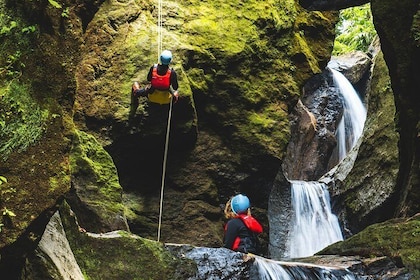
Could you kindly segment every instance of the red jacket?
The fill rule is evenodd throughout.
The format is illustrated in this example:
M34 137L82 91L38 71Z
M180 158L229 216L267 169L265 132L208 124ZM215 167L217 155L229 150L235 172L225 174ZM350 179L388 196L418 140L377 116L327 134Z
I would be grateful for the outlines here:
M164 75L159 75L157 69L157 65L154 65L152 72L151 83L152 87L159 90L167 90L170 88L171 82L171 72L172 72L170 68L169 67Z
M258 249L258 240L257 235L263 232L263 229L261 225L254 217L243 214L241 214L228 221L225 226L224 247L237 251L240 251L246 253L250 252L255 254Z

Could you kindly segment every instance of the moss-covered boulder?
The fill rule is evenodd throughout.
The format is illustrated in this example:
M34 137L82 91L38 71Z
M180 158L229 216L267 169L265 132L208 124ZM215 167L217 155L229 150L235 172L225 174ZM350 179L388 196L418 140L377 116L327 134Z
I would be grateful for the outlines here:
M397 266L402 266L409 270L412 274L413 279L420 277L420 253L418 249L420 245L420 214L410 218L402 219L393 219L386 222L371 225L359 233L344 241L336 243L319 252L319 254L335 254L351 256L356 255L365 257L386 256L392 259Z
M392 198L396 208L395 215L410 216L420 211L420 152L420 100L418 92L418 78L420 74L420 8L417 1L401 1L391 0L381 1L373 0L371 4L375 27L381 40L381 45L389 70L396 107L396 127L400 136L399 145L399 171L396 184L396 192ZM391 18L399 19L397 22L389 20Z
M347 227L352 233L357 232L372 223L384 221L393 215L394 208L389 207L392 195L396 192L395 188L399 166L398 153L398 144L399 138L394 124L395 109L394 98L386 65L381 52L375 58L369 93L367 93L367 103L368 113L360 147L353 167L343 182L334 190L337 209L343 200L343 219L347 221ZM348 168L344 164L343 168Z
M104 234L88 234L79 231L71 217L67 215L67 220L62 221L67 230L66 233L76 259L85 277L89 279L185 279L195 275L196 265L189 260L177 258L164 248L162 244L151 240L148 240L124 231L111 232Z
M36 250L28 255L20 279L180 279L186 279L195 275L196 271L196 264L190 260L177 257L164 248L162 244L151 240L147 240L138 236L131 234L126 231L115 231L102 234L88 233L79 226L75 215L67 203L63 202L59 210L53 216L48 225Z
M122 229L128 230L126 220L124 214L124 208L122 198L122 189L119 183L117 171L111 157L96 140L93 136L87 134L81 131L75 131L72 143L73 144L70 155L70 167L72 179L72 189L66 196L75 211L79 217L79 222L88 230L92 232L106 232L111 230Z

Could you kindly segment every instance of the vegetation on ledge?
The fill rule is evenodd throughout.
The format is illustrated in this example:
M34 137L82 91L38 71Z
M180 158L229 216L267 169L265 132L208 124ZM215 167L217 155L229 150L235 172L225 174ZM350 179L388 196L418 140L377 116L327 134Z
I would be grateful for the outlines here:
M416 280L420 277L420 251L417 249L420 248L420 214L407 219L395 219L369 226L366 229L344 241L336 243L319 252L320 255L324 254L355 255L366 257L387 256L394 260L396 264L401 263L413 273Z

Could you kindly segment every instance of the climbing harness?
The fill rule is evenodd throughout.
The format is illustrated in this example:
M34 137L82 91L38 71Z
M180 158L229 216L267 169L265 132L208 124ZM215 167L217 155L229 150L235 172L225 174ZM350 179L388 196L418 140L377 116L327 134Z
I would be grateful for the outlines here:
M164 190L166 171L167 159L169 139L170 128L173 102L172 101L172 93L170 99L169 105L170 103L169 110L167 124L166 136L164 154L162 170L161 191L160 196L159 219L158 226L157 241L159 242L160 240L162 220L163 206L164 194ZM159 56L162 51L162 0L158 0L158 38L158 48L157 52L158 56L158 63L159 61Z

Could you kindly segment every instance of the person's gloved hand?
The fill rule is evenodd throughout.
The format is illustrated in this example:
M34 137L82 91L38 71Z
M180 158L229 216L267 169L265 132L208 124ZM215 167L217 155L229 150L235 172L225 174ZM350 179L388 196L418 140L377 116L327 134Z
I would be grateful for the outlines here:
M173 97L175 98L175 103L178 101L179 97L179 93L176 89L173 93Z

